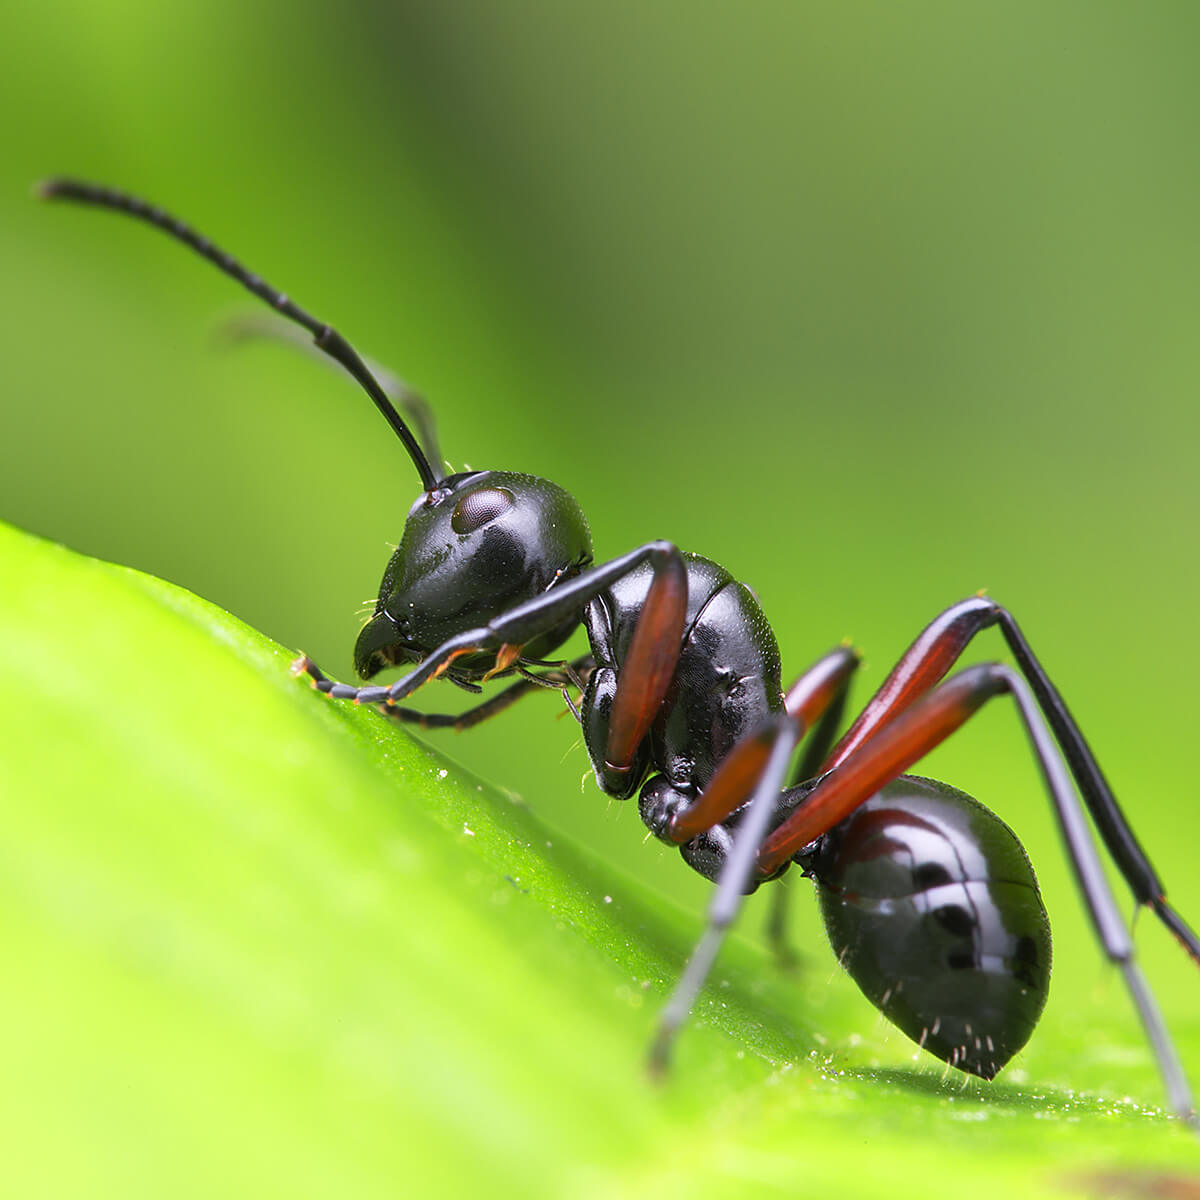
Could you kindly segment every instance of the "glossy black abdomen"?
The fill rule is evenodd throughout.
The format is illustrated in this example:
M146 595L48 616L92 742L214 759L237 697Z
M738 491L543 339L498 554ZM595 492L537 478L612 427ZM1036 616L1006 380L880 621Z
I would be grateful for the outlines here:
M822 840L819 852L805 864L814 877L833 951L870 1001L912 1039L951 1065L989 1079L1026 1043L1037 1021L1048 994L1051 948L1049 924L1030 862L1015 835L995 814L963 792L933 780L906 775L887 785Z

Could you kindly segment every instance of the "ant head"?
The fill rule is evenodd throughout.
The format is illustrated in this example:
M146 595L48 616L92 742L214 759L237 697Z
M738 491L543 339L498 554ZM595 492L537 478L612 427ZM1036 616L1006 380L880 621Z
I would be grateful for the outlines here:
M476 471L443 478L435 489L419 497L410 510L399 545L385 570L374 614L360 633L355 650L355 668L366 679L385 667L419 661L452 636L482 626L498 614L542 593L555 579L575 575L591 561L591 540L584 514L570 493L546 480L516 472ZM449 674L463 682L481 678L495 663L495 655L485 654L457 659ZM579 623L574 619L525 648L526 657L541 658L553 651Z
M390 665L419 660L451 636L482 626L503 610L537 596L556 579L578 573L592 559L590 538L583 513L571 495L548 481L509 472L474 472L442 478L433 424L423 403L402 385L395 387L423 437L419 441L371 370L339 332L313 316L176 217L134 196L82 180L52 179L39 186L39 194L46 199L66 200L111 210L152 225L201 256L312 336L315 347L338 363L359 383L404 445L425 489L410 511L400 545L387 567L373 617L360 634L355 651L356 670L365 678ZM457 660L447 674L461 683L483 676L497 661L493 654ZM579 622L574 619L525 646L526 657L540 658L561 643Z

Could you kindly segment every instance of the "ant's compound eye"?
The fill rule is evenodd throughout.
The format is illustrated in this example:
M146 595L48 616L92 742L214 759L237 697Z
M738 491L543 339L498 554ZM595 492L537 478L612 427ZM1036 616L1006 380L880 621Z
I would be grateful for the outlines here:
M451 517L451 526L454 532L461 535L472 533L508 511L515 502L515 498L511 492L501 488L481 488L465 495L458 502Z

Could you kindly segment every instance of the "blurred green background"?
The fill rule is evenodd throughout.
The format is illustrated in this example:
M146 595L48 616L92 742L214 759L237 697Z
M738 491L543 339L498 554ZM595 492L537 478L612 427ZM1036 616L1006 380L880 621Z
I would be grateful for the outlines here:
M1183 911L1200 916L1194 857L1195 625L1200 278L1199 9L1191 3L863 4L393 4L109 2L27 6L7 19L0 77L6 136L0 167L0 294L7 403L0 447L0 519L182 584L347 678L359 608L373 592L417 487L410 463L355 386L285 348L221 346L221 320L256 308L215 271L128 221L30 201L32 181L65 172L134 190L177 212L424 391L438 410L444 451L454 464L529 470L565 484L585 506L601 558L661 536L721 561L760 594L792 674L845 635L867 650L863 697L926 620L951 601L985 586L1015 612L1082 723ZM706 889L666 851L644 846L636 813L578 785L587 759L549 696L441 746L494 783L519 793L542 819L698 911ZM995 710L937 754L926 769L975 793L1018 829L1039 868L1058 937L1056 982L1043 1030L1127 1019L1087 934L1030 759L1012 714ZM1148 921L1141 936L1168 1015L1193 1030L1197 979ZM802 904L801 935L824 954L814 916ZM87 653L64 628L62 655ZM430 688L427 704L459 703Z

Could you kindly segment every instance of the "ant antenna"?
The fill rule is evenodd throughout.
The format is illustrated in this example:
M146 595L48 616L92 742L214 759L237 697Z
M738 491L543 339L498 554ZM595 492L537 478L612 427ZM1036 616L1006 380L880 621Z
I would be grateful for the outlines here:
M68 179L50 179L38 185L37 194L44 199L64 199L111 209L142 220L184 243L284 316L310 332L317 347L343 366L365 390L385 419L404 444L417 469L426 493L434 493L440 482L416 439L363 361L346 340L330 326L318 321L207 239L173 216L137 197L99 185Z

